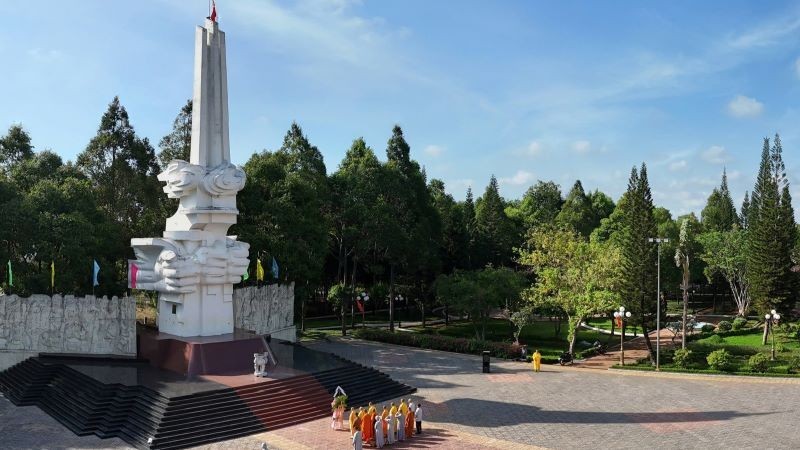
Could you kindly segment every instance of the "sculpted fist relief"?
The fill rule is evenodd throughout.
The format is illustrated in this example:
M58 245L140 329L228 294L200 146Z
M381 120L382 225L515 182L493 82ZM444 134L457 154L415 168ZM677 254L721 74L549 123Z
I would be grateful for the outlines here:
M196 190L197 187L205 174L205 168L198 165L194 165L182 160L173 160L162 173L158 175L158 180L166 182L166 186L163 189L169 198L180 198Z

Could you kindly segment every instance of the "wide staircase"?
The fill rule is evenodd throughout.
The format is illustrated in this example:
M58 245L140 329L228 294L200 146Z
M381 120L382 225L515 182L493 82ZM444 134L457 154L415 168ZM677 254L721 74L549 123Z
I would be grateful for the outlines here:
M328 416L333 392L340 385L348 394L348 404L355 407L408 395L417 389L395 381L377 370L348 361L343 367L295 377L233 388L226 388L177 397L168 398L149 388L102 383L63 364L52 364L41 358L30 358L0 373L0 390L15 406L36 405L78 435L94 434L102 438L118 437L138 448L177 449L226 440L293 425Z

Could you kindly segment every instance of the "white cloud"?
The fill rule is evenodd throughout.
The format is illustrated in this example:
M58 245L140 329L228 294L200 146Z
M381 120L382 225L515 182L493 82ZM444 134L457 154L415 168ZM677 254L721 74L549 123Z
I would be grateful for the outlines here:
M680 171L685 170L688 168L688 164L686 160L682 159L682 160L675 161L669 164L669 170L672 171Z
M522 170L518 170L513 176L500 178L498 180L502 183L518 186L525 185L530 183L534 180L534 176L532 173Z
M445 148L441 146L432 144L425 147L423 151L426 155L433 157L439 157L445 150Z
M534 140L529 143L526 149L525 153L529 156L538 156L542 154L543 150L543 148L540 142Z
M728 103L727 108L729 113L735 117L755 117L761 114L764 108L762 103L753 98L747 97L742 95L738 95Z
M573 143L573 149L576 153L581 154L586 154L590 152L591 150L591 144L589 141L585 140L578 140Z
M730 155L724 147L720 146L713 146L702 152L701 156L703 160L713 164L724 164L730 160Z
M794 36L800 27L800 18L796 16L775 21L761 24L760 26L729 40L730 47L742 50L771 46L785 41L785 37Z

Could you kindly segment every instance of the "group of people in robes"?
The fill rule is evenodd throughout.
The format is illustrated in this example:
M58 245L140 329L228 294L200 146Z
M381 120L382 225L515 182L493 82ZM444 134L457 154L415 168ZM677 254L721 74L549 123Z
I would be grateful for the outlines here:
M367 408L361 407L357 410L350 408L349 421L354 450L361 450L363 445L369 445L378 448L411 438L415 432L416 423L416 434L421 434L422 410L421 404L415 405L412 399L402 399L399 405L392 403L388 406L384 405L380 411L370 402Z

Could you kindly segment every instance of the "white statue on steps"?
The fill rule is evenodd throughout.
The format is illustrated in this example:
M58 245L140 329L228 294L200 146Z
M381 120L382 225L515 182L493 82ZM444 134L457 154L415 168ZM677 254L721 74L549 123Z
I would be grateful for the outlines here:
M254 376L259 377L265 377L268 375L267 370L267 366L269 362L269 352L263 353L254 353Z

